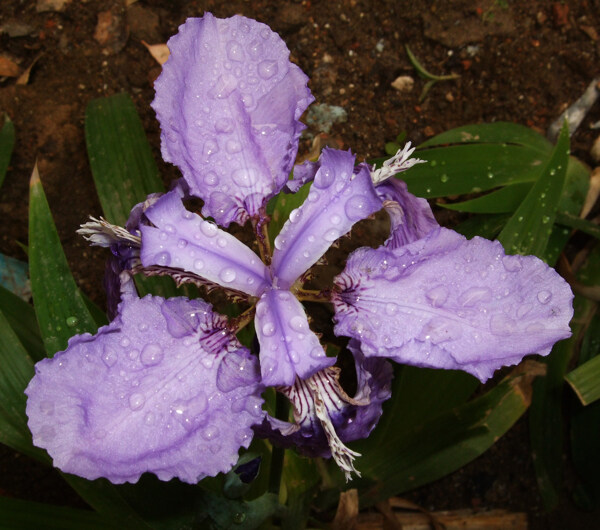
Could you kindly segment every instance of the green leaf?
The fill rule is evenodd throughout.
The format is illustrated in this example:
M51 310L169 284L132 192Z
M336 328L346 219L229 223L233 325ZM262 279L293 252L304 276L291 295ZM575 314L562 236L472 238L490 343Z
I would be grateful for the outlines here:
M205 491L199 503L198 516L196 522L199 528L205 528L209 530L227 530L231 529L248 530L256 528L262 523L281 509L276 494L266 494L252 501L231 500Z
M506 186L481 197L463 202L450 204L438 203L438 205L448 209L462 212L481 213L491 214L496 213L510 213L514 212L532 187L532 183L527 182L525 183L519 183Z
M85 120L85 131L88 154L95 184L105 218L111 223L124 226L133 206L145 200L148 194L156 192L164 192L164 186L161 179L141 122L131 98L126 94L120 94L109 97L92 100L87 106ZM135 281L141 295L150 292L166 297L178 295L173 281L168 277L145 278L138 276Z
M360 460L360 468L366 480L357 482L363 490L360 494L361 506L365 507L437 479L463 466L484 452L518 420L528 407L532 379L535 375L534 363L530 362L516 370L491 391L476 399L442 414L423 424L414 426L410 433L400 439L390 436L380 442L377 452L389 456L385 460L367 453Z
M453 144L508 144L522 146L546 155L552 151L552 145L544 136L529 128L521 125L509 122L495 122L493 123L475 124L463 126L446 131L422 143L419 148L439 146Z
M578 216L567 213L558 212L556 222L573 229L579 230L595 238L600 239L600 226L584 219L579 218Z
M565 182L568 162L569 139L568 128L564 126L549 161L545 165L539 178L506 225L498 237L498 239L503 245L507 253L532 254L542 256L548 242Z
M566 379L576 393L583 405L587 405L600 398L600 356L596 356L566 375Z
M2 185L10 162L15 140L15 134L14 125L7 115L5 114L4 123L1 130L0 128L0 188Z
M29 229L29 252L31 281L34 305L42 338L48 356L52 356L57 352L65 349L69 338L73 335L85 332L95 333L97 326L89 312L69 268L53 221L36 166L31 177L30 188Z
M2 312L0 312L0 442L12 448L17 451L48 463L47 455L42 451L32 446L31 435L27 426L27 418L25 413L26 399L24 391L34 373L33 362Z
M471 217L454 228L454 230L468 238L471 239L476 236L483 237L487 239L495 239L502 229L509 217L507 214L492 214L488 215L479 215Z
M92 100L87 106L85 118L85 131L88 154L94 180L105 217L111 223L124 226L127 220L132 206L144 200L149 193L165 191L161 179L142 125L131 98L126 94L119 94L110 97Z
M10 498L0 496L0 508L1 520L0 527L8 529L31 530L78 530L82 529L91 530L110 530L124 527L111 524L108 520L96 513L89 511Z
M33 307L19 297L0 286L0 309L4 314L8 323L27 352L35 362L42 359L46 356L44 346L40 334L38 325Z

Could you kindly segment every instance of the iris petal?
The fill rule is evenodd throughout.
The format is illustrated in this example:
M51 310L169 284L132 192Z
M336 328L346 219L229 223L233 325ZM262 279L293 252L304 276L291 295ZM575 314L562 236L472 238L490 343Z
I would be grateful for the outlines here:
M162 158L179 166L192 194L205 200L203 213L214 218L218 224L227 227L232 221L243 224L247 218L257 215L261 206L282 188L286 181L296 155L299 135L304 127L299 121L300 116L313 99L307 86L308 78L289 59L289 51L280 37L264 24L239 16L220 20L207 13L203 18L189 19L169 41L170 57L156 83L156 96L153 105L162 128Z
M239 447L248 447L252 437L251 426L262 419L258 368L256 360L224 327L224 319L212 312L209 304L180 298L166 300L150 296L140 299L131 294L124 296L117 319L93 336L87 334L71 338L67 350L36 364L36 375L27 387L29 425L36 445L47 449L59 469L91 479L105 477L115 483L136 482L141 474L147 471L154 473L163 481L176 477L190 483L229 470L236 461Z
M533 353L547 355L555 342L570 336L569 322L573 314L572 293L567 283L553 270L534 256L506 256L500 243L477 238L469 241L451 230L438 228L422 239L397 249L361 248L352 254L343 273L334 279L337 289L333 300L336 312L336 334L349 336L358 340L365 355L387 357L402 363L425 367L465 370L485 382L501 366L519 363L525 355Z

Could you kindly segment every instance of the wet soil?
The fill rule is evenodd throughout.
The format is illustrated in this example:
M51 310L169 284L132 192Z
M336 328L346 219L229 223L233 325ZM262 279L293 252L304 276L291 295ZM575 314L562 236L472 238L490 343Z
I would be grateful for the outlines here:
M3 223L0 252L26 260L21 244L27 244L28 181L36 159L41 177L69 261L79 285L97 301L103 303L100 285L104 254L89 248L74 232L89 214L100 214L86 154L83 124L85 107L91 99L125 91L133 97L166 183L177 176L177 170L160 161L158 125L149 104L153 97L152 82L161 70L142 43L164 43L185 19L209 11L220 17L242 14L267 23L286 40L293 60L311 77L310 85L317 102L343 108L345 120L327 123L317 115L302 141L302 152L309 150L314 137L325 130L337 145L352 149L360 159L384 155L384 145L404 131L407 139L417 144L431 136L458 125L505 120L527 125L542 133L600 72L600 0L527 1L497 0L432 0L426 3L401 0L204 1L154 0L131 2L107 0L3 0L0 5L0 65L10 61L22 71L34 63L27 84L17 84L16 77L0 77L0 111L7 113L16 125L17 142L6 180L0 192L0 215ZM529 454L526 422L522 422L482 458L451 476L412 495L427 508L495 507L528 512L532 528L591 528L588 520L567 502L550 516L543 513ZM55 473L30 463L23 457L4 451L0 459L0 493L49 502L76 504L78 500L67 489L58 487ZM573 154L591 164L588 153L597 132L588 127L600 119L600 107L596 105L572 139ZM459 74L457 80L438 82L420 102L425 81L417 75L406 54L406 44L426 69L437 75ZM391 83L401 75L413 78L413 87L399 92Z

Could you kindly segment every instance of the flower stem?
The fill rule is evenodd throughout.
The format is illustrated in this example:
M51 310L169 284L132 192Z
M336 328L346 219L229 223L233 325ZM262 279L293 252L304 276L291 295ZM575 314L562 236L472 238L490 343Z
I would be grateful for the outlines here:
M325 302L326 303L330 302L330 290L326 289L321 291L315 290L310 290L298 289L295 293L296 297L301 301Z
M272 254L268 230L268 222L269 218L266 213L265 209L261 207L259 217L251 219L256 236L260 255L262 260L267 266L270 265Z
M285 450L284 448L273 445L271 459L268 491L277 495L279 494L283 468ZM281 420L287 420L288 416L289 403L286 397L279 392L276 392L275 417Z

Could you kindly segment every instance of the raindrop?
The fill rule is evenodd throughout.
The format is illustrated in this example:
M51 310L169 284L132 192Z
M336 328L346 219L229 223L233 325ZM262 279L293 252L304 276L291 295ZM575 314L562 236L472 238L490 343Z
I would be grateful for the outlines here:
M242 46L236 41L231 41L226 44L227 57L232 61L237 61L239 62L244 60L244 52Z
M134 411L137 410L141 409L144 405L145 403L145 399L143 395L138 393L133 393L129 398L129 408Z
M74 316L69 316L71 317L67 317L66 321L66 325L71 328L76 326L79 322L78 318Z
M219 148L217 143L213 140L208 139L205 143L204 145L203 152L204 156L209 156L214 154L219 151Z
M333 182L335 178L335 174L334 171L328 168L320 168L317 172L314 179L314 185L318 188L323 189L329 187Z
M266 80L271 78L278 73L278 66L276 62L272 60L264 60L259 63L257 71L260 77Z
M341 222L341 218L339 215L335 214L330 217L330 222L335 225L337 225Z
M225 283L230 283L234 281L236 277L236 273L234 269L230 268L224 268L219 275L220 279Z
M162 360L164 356L164 351L157 343L151 343L144 346L141 353L140 359L142 364L146 366L153 366L159 364Z
M300 361L300 357L297 351L293 350L290 350L288 354L289 357L294 364L298 364Z
M171 261L171 257L169 253L165 251L166 252L161 252L157 254L156 254L154 259L157 265L162 266L168 266Z
M310 355L313 359L320 359L326 356L324 349L320 346L316 346L311 350Z
M511 255L507 255L502 258L502 263L506 271L511 272L516 272L521 270L522 268L521 258L519 256Z
M274 335L275 331L275 326L273 322L266 322L262 327L262 332L264 336L268 337Z
M237 512L239 513L235 513L233 517L233 522L236 524L242 524L246 519L246 514L242 512Z
M306 320L299 315L296 315L290 319L289 324L292 329L296 331L301 332L306 330Z
M193 262L194 269L198 270L198 271L203 269L205 264L204 263L201 259L198 259Z
M336 240L340 237L340 233L338 230L332 228L332 229L328 230L323 236L324 241L332 242Z
M279 235L277 235L274 241L274 245L276 249L281 250L282 250L285 244L286 240L280 233Z
M234 171L232 175L232 178L235 183L241 187L250 187L256 183L257 177L257 171L253 168L240 168Z
M299 208L293 209L289 216L289 219L291 223L296 223L301 219L302 215L302 210Z
M430 290L426 293L426 297L430 303L434 307L439 307L443 305L446 301L449 294L448 289L444 286L437 286Z
M543 291L538 292L537 297L538 301L542 304L547 304L552 298L552 294L550 291L546 290L541 290Z
M229 140L226 144L226 149L229 154L234 154L240 152L242 148L241 144L237 141L233 140Z
M397 313L397 308L396 304L392 303L387 303L385 307L385 310L386 314L391 316Z
M227 240L223 237L219 237L217 240L217 245L222 248L226 247L227 245Z
M350 220L355 221L366 217L367 207L367 202L365 198L358 195L355 195L348 200L345 205L345 212Z
M205 236L209 237L213 237L217 234L218 230L217 226L216 225L212 223L207 221L203 221L200 226L201 231Z
M218 437L220 433L218 427L214 426L209 426L202 431L202 435L204 439L209 441L214 439Z
M542 218L542 222L543 224L547 224L550 220L550 217L548 216L543 216Z
M430 163L431 167L433 167L437 166L437 161L435 160L431 160Z
M468 289L462 293L459 299L459 303L463 306L467 307L471 307L483 302L486 302L492 299L492 294L490 289L486 287L473 287Z
M205 174L203 180L205 184L209 186L213 186L217 184L218 180L218 177L216 173L212 171L209 171L209 172Z
M445 174L445 173L441 175L440 180L443 184L444 183L448 182L449 178L447 174Z

